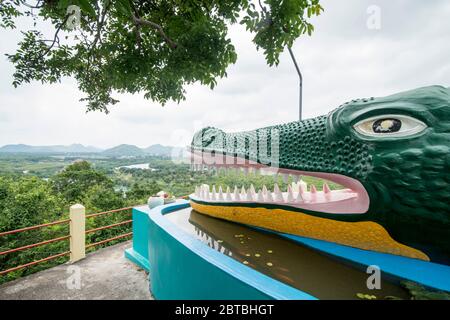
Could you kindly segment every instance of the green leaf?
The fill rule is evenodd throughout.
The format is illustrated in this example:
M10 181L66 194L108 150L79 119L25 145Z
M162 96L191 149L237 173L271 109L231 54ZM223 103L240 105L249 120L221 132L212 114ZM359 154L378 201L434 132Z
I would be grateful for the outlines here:
M116 5L117 9L124 15L126 16L130 16L132 13L132 8L128 0L117 0Z
M58 3L58 8L61 9L67 9L68 5L69 7L70 1L71 0L60 0Z
M96 13L94 8L91 3L91 1L87 0L79 0L79 4L82 11L92 17L96 17Z
M80 36L72 40L72 36L60 46L54 46L47 52L48 44L40 32L26 32L15 53L7 57L15 66L13 86L36 80L45 84L60 81L64 76L76 79L79 89L86 95L80 100L86 102L88 111L95 110L107 112L109 107L119 102L112 96L113 92L128 93L142 93L146 99L150 99L163 105L169 101L179 102L185 98L185 86L198 82L212 88L217 86L217 81L227 75L226 70L238 58L228 36L229 25L237 22L245 26L246 30L251 33L258 53L262 53L270 66L279 64L281 52L298 38L305 34L311 35L314 30L307 17L318 14L322 10L318 0L303 0L263 1L267 13L247 0L218 1L214 0L190 1L157 1L136 3L140 17L156 24L157 28L137 26L132 21L133 8L130 0L114 0L103 25L99 26L97 21L89 18L89 23L82 23L79 27ZM31 18L42 18L52 23L55 28L60 21L62 12L71 4L79 5L84 15L94 17L99 14L96 3L105 5L108 0L57 0L58 7L47 5L31 14ZM13 8L3 13L0 9L0 27L13 26L19 12ZM21 9L22 1L15 1L17 7Z

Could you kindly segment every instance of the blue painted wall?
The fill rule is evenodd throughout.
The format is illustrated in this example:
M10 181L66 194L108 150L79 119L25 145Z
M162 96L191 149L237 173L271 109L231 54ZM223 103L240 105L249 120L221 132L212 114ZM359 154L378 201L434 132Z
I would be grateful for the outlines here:
M153 296L158 299L294 299L315 299L314 297L271 278L238 262L233 259L214 250L178 228L162 216L169 212L190 206L187 201L181 200L176 203L163 206L150 210L146 207L138 207L133 210L133 233L133 247L125 252L126 257L149 271L150 287Z
M155 297L161 299L314 299L314 297L266 276L216 251L179 229L164 217L166 213L190 206L186 200L181 200L175 203L163 206L151 210L146 206L138 207L133 209L133 247L125 252L126 257L141 267L150 272L151 289ZM395 276L420 283L435 289L450 291L450 268L443 265L387 254L363 250L324 241L284 234L280 235L316 249L361 265L378 265L382 271Z

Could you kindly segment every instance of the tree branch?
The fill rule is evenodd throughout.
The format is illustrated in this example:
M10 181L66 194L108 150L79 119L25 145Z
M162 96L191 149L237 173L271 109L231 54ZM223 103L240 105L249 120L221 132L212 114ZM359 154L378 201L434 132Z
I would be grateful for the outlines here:
M39 56L38 59L41 59L47 55L51 50L56 43L60 44L59 43L59 39L58 34L63 26L65 25L70 15L68 14L57 28L55 32L54 37L51 44L44 53Z
M105 5L101 14L101 18L97 21L97 32L92 45L91 47L94 48L99 40L101 41L101 31L103 27L105 22L105 18L109 9L110 5L111 5L111 1L108 1Z
M43 2L41 3L42 0L38 0L36 4L35 5L31 5L25 2L23 2L23 6L24 5L29 8L34 9L39 9L44 7L45 3Z
M172 40L168 37L161 26L151 21L140 18L139 18L134 14L133 13L132 18L134 23L138 26L147 26L157 30L158 33L162 36L165 41L172 49L176 49L178 45Z

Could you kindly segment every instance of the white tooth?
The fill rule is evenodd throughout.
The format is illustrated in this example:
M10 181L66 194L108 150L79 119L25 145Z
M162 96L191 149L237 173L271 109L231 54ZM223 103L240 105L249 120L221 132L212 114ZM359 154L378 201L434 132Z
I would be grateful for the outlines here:
M227 186L226 193L225 197L226 201L232 201L231 193L230 192L230 188L228 187Z
M284 202L284 198L282 193L279 191L277 192L275 192L275 201L280 202Z
M289 184L287 194L287 202L293 202L294 200L294 198L291 186Z
M302 180L301 179L299 183L300 187L300 192L302 193L307 192L307 183Z
M205 189L205 194L204 192L205 196L204 199L206 200L210 200L210 194L207 189L206 191Z
M256 193L255 189L252 183L250 186L250 189L249 189L252 194L253 195L257 194Z
M257 197L257 201L260 202L264 202L264 196L262 190L259 190Z
M245 196L247 192L246 191L245 187L243 186L242 185L241 191L241 195L244 196Z
M240 197L239 192L237 188L238 187L235 187L234 192L234 201L240 201Z
M300 178L300 176L298 175L293 175L294 182L297 183L298 183L298 182Z
M274 202L274 200L271 192L267 192L266 197L266 201L269 202Z
M299 192L296 199L296 202L303 202L303 198L301 192Z
M266 186L264 184L262 190L264 195L266 195L268 191Z
M234 187L234 192L233 190L234 193L238 192L238 189L236 185Z
M331 192L330 188L327 183L324 183L323 186L323 191L325 194L329 194Z
M274 186L274 193L280 193L280 191L279 187L277 183L275 183Z
M224 199L222 187L220 185L218 195L218 200L223 201Z
M275 201L279 201L284 202L284 199L282 194L278 186L279 185L275 183L274 186Z
M294 193L295 192L299 192L299 186L296 182L292 182L291 186Z
M289 174L282 174L283 180L286 184L287 183L289 179Z
M216 190L215 185L213 185L212 190L211 196L211 200L216 200Z
M249 201L253 201L253 195L251 191L249 190L247 191L246 200Z
M310 188L310 192L313 194L317 193L317 189L316 189L315 185L311 185Z

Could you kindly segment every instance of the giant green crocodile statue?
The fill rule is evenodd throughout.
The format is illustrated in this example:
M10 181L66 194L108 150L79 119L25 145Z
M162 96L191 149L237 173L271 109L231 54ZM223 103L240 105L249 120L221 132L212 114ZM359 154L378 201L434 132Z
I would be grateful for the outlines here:
M199 187L190 197L192 208L201 213L249 225L285 233L329 241L349 246L446 264L450 262L450 88L439 86L430 86L380 98L360 99L345 103L325 116L239 133L227 133L212 127L205 128L196 133L191 144L192 161L195 167L211 166L230 168L243 168L247 171L272 170L283 176L291 175L296 181L301 176L314 176L338 183L345 188L340 190L332 190L326 185L319 191L313 186L309 189L295 183L282 193L275 184L273 192L265 189L257 191L252 187L247 190L212 190L207 186Z

